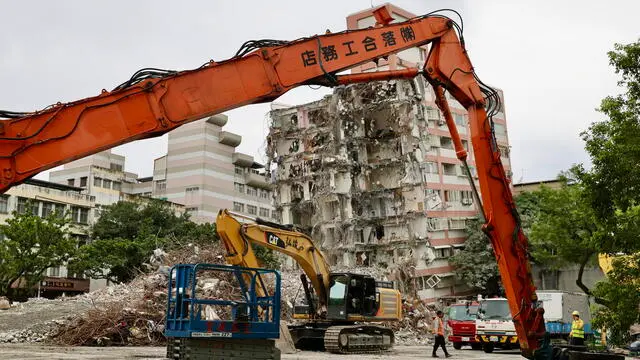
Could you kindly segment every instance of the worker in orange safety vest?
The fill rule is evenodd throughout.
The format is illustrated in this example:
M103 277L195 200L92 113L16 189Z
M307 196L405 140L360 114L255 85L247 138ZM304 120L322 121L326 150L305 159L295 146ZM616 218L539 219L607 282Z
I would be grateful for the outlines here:
M435 335L435 341L432 354L432 357L437 357L436 352L439 346L441 346L447 358L451 357L447 350L445 346L444 328L443 317L443 312L439 310L437 312L437 316L434 320L433 325L433 330L432 330Z

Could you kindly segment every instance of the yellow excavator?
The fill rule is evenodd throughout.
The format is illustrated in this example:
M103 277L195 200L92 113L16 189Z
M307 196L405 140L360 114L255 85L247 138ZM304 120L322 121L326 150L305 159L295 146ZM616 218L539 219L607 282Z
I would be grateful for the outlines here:
M398 321L401 317L401 293L394 289L391 282L376 281L372 276L350 273L333 273L322 252L314 244L310 237L288 225L281 225L258 218L254 219L222 209L218 215L216 221L217 231L227 251L226 260L230 265L254 268L259 268L260 264L253 250L252 245L262 246L292 257L300 266L305 273L301 275L302 285L305 294L306 306L294 306L294 318L306 320L303 325L293 325L289 328L296 347L301 349L318 348L334 353L364 353L390 349L394 343L394 334L392 330L372 323L387 321ZM266 291L260 285L256 290L259 296ZM239 218L244 218L248 222L240 222Z

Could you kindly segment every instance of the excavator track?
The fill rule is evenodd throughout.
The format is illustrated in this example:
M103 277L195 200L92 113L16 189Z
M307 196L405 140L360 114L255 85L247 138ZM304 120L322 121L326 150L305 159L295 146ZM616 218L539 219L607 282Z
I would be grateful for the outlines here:
M327 329L324 336L324 340L325 350L332 353L351 354L378 353L392 348L395 342L393 331L387 328L371 325L352 325L348 326L332 326Z

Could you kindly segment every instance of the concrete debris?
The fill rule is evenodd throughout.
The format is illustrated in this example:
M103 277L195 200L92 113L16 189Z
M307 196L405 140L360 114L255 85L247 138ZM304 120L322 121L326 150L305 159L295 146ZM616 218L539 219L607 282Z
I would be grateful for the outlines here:
M11 305L9 299L3 296L0 296L0 310L5 310L10 309Z
M276 346L282 354L289 354L296 353L296 348L288 328L286 321L280 321L280 338L276 340Z
M386 275L397 282L404 293L415 293L411 286L416 267L430 245L427 239L428 221L425 210L425 178L424 157L430 147L427 118L421 96L414 81L391 81L352 85L337 88L332 94L319 101L295 107L273 110L270 115L272 121L267 141L268 168L275 185L275 207L281 214L282 223L293 224L309 233L327 256L331 266L357 267L375 267L389 270ZM288 258L284 264L294 266Z

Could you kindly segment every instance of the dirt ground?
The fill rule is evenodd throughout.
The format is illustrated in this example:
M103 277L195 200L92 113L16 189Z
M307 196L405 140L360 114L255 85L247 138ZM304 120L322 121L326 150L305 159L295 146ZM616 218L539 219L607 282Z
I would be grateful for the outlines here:
M110 347L106 348L84 347L77 347L69 348L43 345L23 344L0 344L0 359L49 360L95 360L113 359L123 360L127 359L146 360L164 360L165 348L157 347ZM341 355L329 356L325 353L317 352L299 352L295 354L282 354L282 360L325 360L329 358L338 358L342 360L389 359L421 359L430 358L431 348L423 346L396 346L393 351L379 355ZM449 349L454 356L452 359L502 360L524 360L516 350L507 352L497 351L491 354L486 354L481 351L475 351L464 348L460 350ZM439 350L440 357L444 358L441 350Z
M27 329L36 324L40 324L51 320L60 319L85 311L93 305L87 301L82 301L72 298L62 299L50 300L44 299L40 301L33 300L26 304L20 304L7 310L0 311L0 332Z

